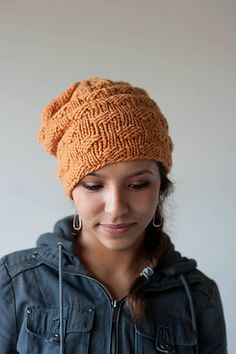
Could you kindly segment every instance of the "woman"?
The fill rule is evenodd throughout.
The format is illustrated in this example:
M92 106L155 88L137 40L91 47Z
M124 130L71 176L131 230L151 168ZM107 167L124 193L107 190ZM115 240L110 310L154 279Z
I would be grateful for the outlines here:
M17 252L3 258L0 267L0 346L2 354L18 353L44 354L51 353L131 354L178 353L223 354L227 353L223 312L219 293L216 284L196 269L196 262L182 257L174 248L169 238L164 232L163 204L172 186L168 176L172 163L173 144L168 132L168 124L157 105L144 90L123 82L94 78L73 84L61 95L49 104L43 112L39 140L50 154L55 155L58 161L58 174L62 181L66 195L74 201L75 215L57 222L53 232L42 235L34 249Z

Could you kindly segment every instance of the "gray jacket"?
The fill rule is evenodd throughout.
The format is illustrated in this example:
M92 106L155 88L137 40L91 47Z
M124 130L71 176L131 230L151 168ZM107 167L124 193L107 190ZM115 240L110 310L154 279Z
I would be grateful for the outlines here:
M219 293L216 284L196 269L196 262L183 257L176 251L168 238L168 248L165 256L153 275L145 284L145 296L149 305L148 317L138 324L133 324L129 311L125 305L124 299L120 301L113 299L105 287L88 273L73 252L73 232L71 226L71 216L56 223L53 233L44 234L39 238L36 248L13 253L0 260L0 354L88 354L145 354L168 353L189 354L193 353L206 354L227 354L224 317Z

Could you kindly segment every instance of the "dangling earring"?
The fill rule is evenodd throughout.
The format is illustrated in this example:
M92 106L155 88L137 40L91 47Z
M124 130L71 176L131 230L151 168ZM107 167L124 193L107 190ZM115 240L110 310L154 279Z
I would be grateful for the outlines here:
M78 214L74 214L73 219L73 229L77 231L80 231L82 227L82 222Z
M161 217L159 217L160 221L158 225L157 223L156 225L155 216L154 214L152 221L152 223L153 227L158 228L162 225L162 221L163 221Z

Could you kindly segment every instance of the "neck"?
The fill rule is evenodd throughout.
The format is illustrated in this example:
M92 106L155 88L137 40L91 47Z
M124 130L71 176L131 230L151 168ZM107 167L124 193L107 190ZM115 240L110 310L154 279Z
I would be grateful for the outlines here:
M141 235L132 245L124 249L110 249L98 240L87 233L86 234L84 229L78 236L75 245L75 251L89 273L106 287L114 298L119 299L127 295L131 286L140 273L148 264L144 244L145 238L145 234Z
M132 249L124 250L112 250L108 249L102 245L98 245L91 247L80 242L79 237L76 243L76 252L88 270L97 269L101 270L105 273L109 274L110 273L119 272L126 273L141 267L140 264L145 266L147 265L146 256L145 252L143 247L133 247Z
M78 242L77 245L77 253L85 267L91 275L103 284L115 299L121 299L128 294L130 288L135 279L137 278L140 273L147 265L146 255L140 250L126 251L110 250L103 247L91 248L87 248Z
M102 243L93 241L92 243L85 241L89 238L84 238L82 233L78 235L75 246L75 250L80 259L88 271L95 276L99 277L99 275L106 276L124 274L127 276L129 275L137 277L137 276L143 268L147 266L147 259L144 244L144 239L145 235L141 236L136 243L126 249L110 249L104 246Z

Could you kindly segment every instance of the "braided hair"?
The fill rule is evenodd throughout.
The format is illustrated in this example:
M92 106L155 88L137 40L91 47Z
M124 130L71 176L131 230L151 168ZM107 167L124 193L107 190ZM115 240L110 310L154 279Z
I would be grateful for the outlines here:
M154 268L156 267L164 253L166 248L166 235L163 229L164 225L163 206L164 202L166 198L171 192L173 188L173 184L168 177L166 171L162 165L158 163L161 179L159 202L156 212L155 219L160 225L158 228L154 227L151 222L147 227L146 232L145 245L147 257L149 264ZM144 275L139 275L135 280L131 286L128 294L126 298L126 305L129 309L131 313L133 319L135 323L140 322L144 317L146 312L147 306L144 295L144 283L146 279Z

